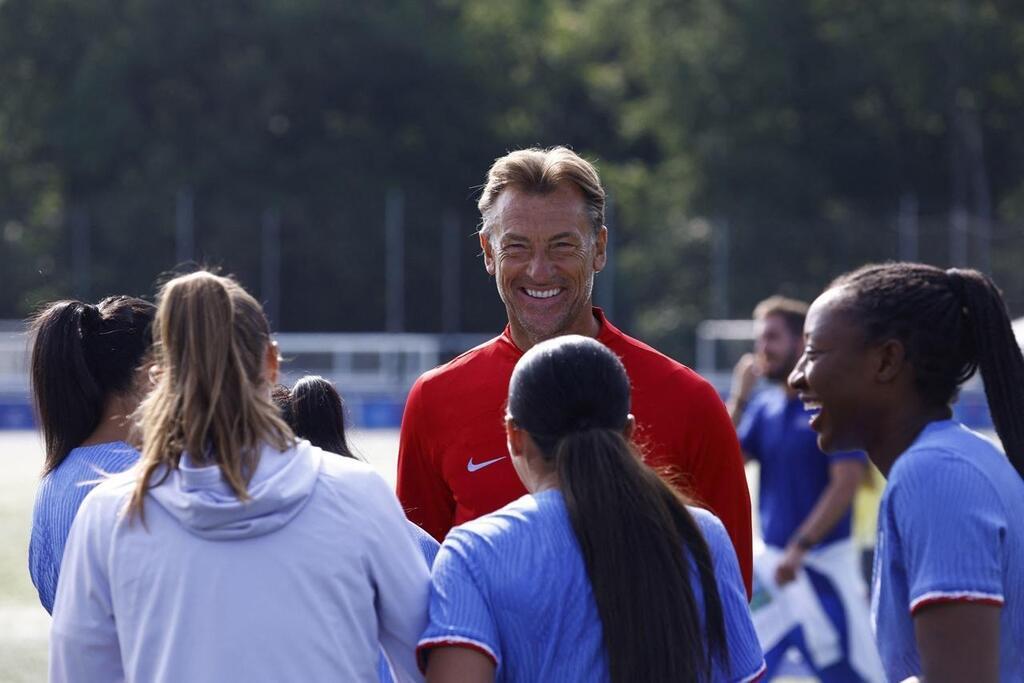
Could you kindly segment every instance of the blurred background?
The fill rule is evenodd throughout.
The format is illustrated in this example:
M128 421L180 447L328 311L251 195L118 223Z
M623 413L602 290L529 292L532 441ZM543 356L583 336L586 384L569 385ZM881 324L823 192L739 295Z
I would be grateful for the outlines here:
M408 385L422 371L501 331L505 312L478 258L475 199L491 161L513 147L566 144L597 164L610 194L611 266L598 277L596 299L619 327L710 375L723 390L734 358L749 347L749 326L714 321L748 318L754 303L774 292L810 299L833 277L864 262L897 258L979 268L995 277L1015 317L1024 313L1024 4L998 1L922 0L858 3L824 0L401 0L367 3L288 0L158 1L0 0L0 320L0 426L30 430L21 321L43 302L70 296L90 301L115 293L151 296L159 279L193 261L233 274L265 303L292 373L318 372L335 378L357 426L395 429ZM39 461L37 440L28 432L8 431L4 458L33 453L1 478L0 527L16 553L0 567L0 613L43 619L41 607L26 604L24 561L28 514ZM38 642L13 659L9 635L6 679L39 676ZM987 426L984 399L974 386L957 409L972 425ZM372 447L393 458L393 439Z

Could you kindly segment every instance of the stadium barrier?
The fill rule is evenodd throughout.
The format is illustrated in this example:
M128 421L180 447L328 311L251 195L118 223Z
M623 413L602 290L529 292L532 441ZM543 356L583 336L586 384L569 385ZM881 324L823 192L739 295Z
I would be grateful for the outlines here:
M290 385L306 374L321 375L335 383L345 400L349 423L356 428L395 428L399 427L407 393L419 375L487 339L487 335L473 334L439 335L432 334L338 333L280 333L275 335L283 359L280 382ZM28 375L29 351L22 321L0 321L0 429L33 429L34 421L30 400Z

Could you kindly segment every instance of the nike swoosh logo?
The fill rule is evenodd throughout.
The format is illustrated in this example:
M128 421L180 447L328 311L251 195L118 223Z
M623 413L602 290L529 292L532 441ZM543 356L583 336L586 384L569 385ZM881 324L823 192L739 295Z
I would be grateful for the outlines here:
M506 458L508 456L502 456L497 458L490 460L478 463L474 463L472 458L468 461L467 466L467 470L472 473L477 471L490 465Z

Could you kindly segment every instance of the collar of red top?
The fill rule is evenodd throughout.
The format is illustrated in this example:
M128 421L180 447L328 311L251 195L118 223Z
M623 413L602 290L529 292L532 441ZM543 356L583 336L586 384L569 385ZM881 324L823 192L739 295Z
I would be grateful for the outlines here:
M597 307L592 307L592 311L599 324L599 331L596 339L606 345L614 338L623 334L607 320L601 308ZM512 338L510 324L507 324L500 337L520 355L524 353L515 343Z

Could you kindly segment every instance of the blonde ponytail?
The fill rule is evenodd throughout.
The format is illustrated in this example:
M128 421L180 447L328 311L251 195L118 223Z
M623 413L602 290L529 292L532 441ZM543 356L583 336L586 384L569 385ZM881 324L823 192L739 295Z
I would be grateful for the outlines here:
M147 489L160 483L179 463L186 450L197 463L219 466L224 480L240 500L248 499L247 487L258 463L262 443L285 451L295 439L270 398L270 385L264 371L265 357L271 341L269 327L259 303L232 279L201 271L170 280L160 291L153 331L155 356L158 370L156 385L137 411L137 422L143 442L137 484L128 505L128 514L144 519L143 502ZM161 471L160 481L150 483L156 472Z

